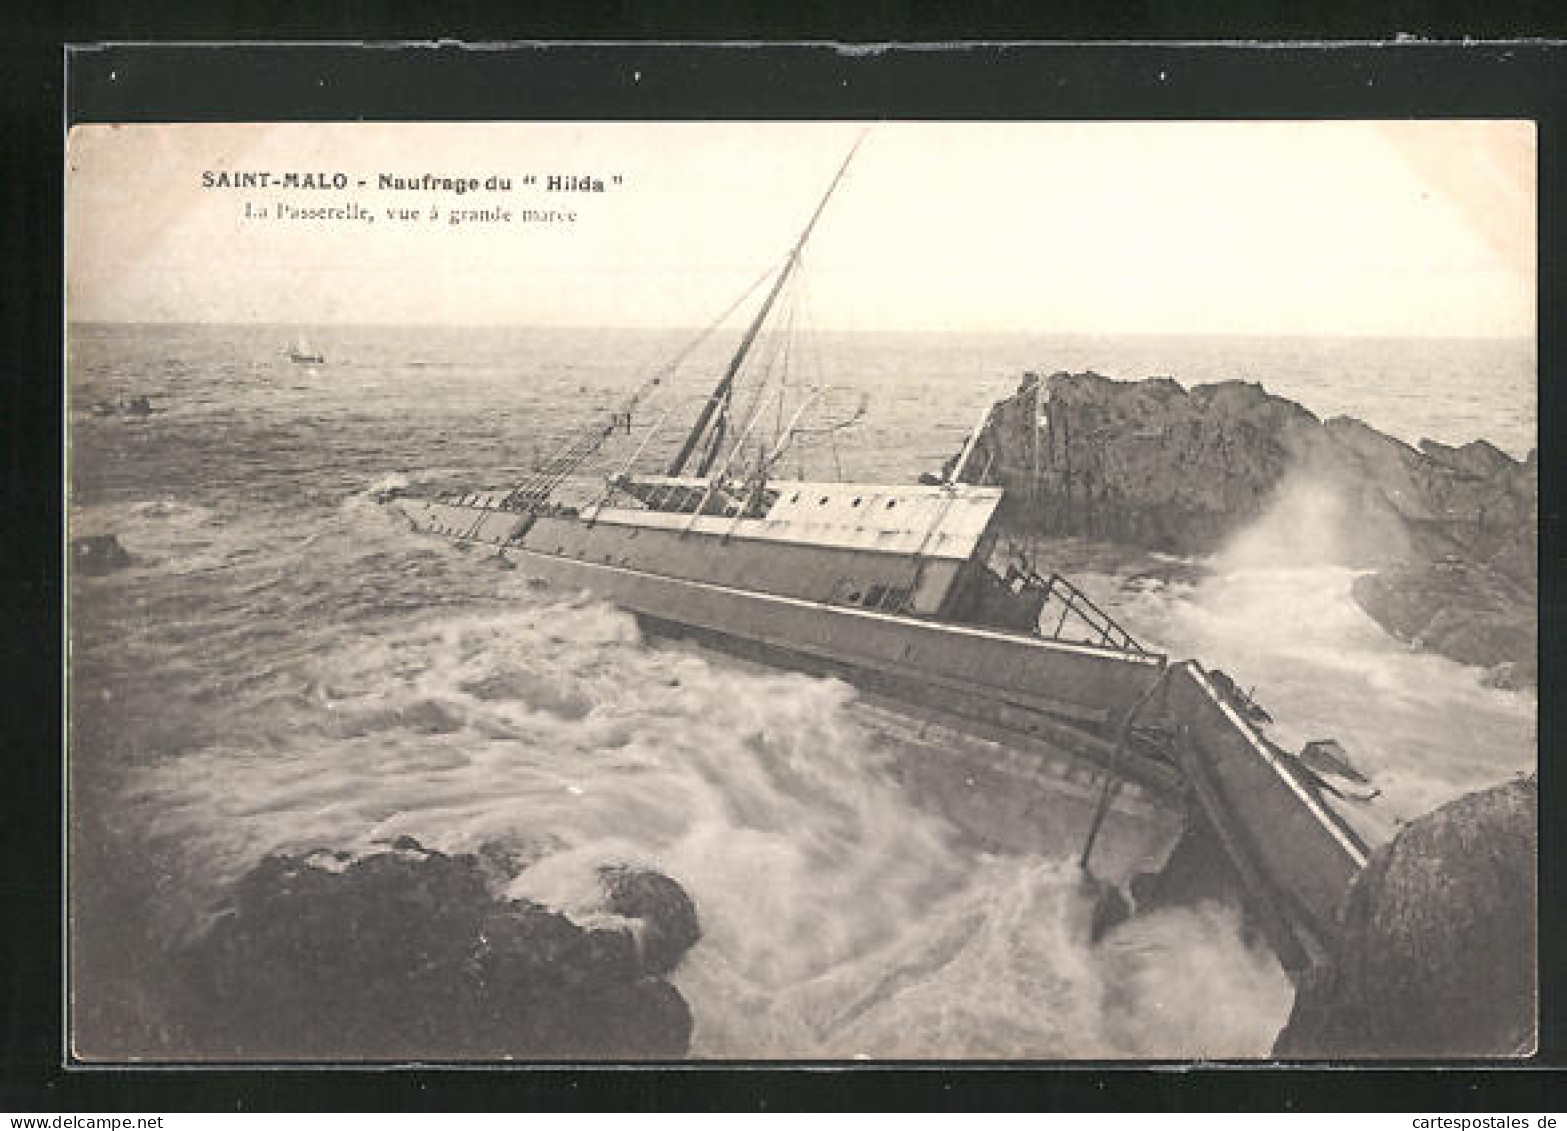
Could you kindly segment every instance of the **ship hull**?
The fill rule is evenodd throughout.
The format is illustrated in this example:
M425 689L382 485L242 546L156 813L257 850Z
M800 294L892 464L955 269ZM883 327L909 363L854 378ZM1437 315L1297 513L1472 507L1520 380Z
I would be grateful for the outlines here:
M854 608L526 549L513 544L504 556L541 588L570 593L588 591L633 614L649 636L682 639L752 662L846 681L861 691L851 710L893 750L897 776L920 804L943 813L965 836L987 848L1075 859L1080 854L1103 798L1106 807L1093 858L1095 876L1118 883L1161 867L1187 824L1183 782L1172 768L1116 746L1106 733L1160 680L1164 659ZM502 540L510 525L439 503L405 511L416 524L447 536L471 532L470 545ZM691 547L689 562L713 560ZM779 545L773 553L786 561L793 548Z
M986 850L1077 860L1083 850L1108 785L1112 786L1096 840L1094 876L1118 885L1161 868L1187 826L1187 809L1179 780L1166 768L1141 760L1112 773L1109 743L1039 714L1026 717L1015 710L1005 722L986 717L980 700L956 701L947 687L911 681L893 682L874 669L763 643L739 634L699 630L658 617L638 615L638 622L652 638L687 641L759 664L845 680L860 689L847 711L876 742L889 750L895 778L920 807L941 813L971 842Z
M915 778L958 825L1013 850L1080 853L1108 778L1114 786L1104 827L1093 849L1093 872L1114 882L1161 867L1190 812L1199 814L1231 860L1280 957L1294 969L1319 960L1335 935L1338 907L1366 860L1366 846L1312 785L1238 713L1198 665L943 624L819 607L768 609L765 595L702 592L709 587L663 581L580 574L570 563L526 553L522 569L610 596L659 634L685 636L761 662L846 679L917 725L929 743ZM1180 751L1175 767L1140 757L1109 738L1134 709L1138 723L1159 726L1175 736Z
M425 502L404 510L416 527L474 543L495 545L527 575L556 590L591 592L632 613L660 634L688 636L754 660L844 679L913 724L916 776L959 824L1031 851L1079 851L1105 797L1104 845L1094 842L1093 871L1107 879L1158 869L1187 815L1197 814L1223 844L1280 958L1293 969L1318 959L1334 937L1337 908L1365 861L1365 846L1296 767L1248 723L1194 661L1170 664L1166 657L853 607L631 568L610 548L593 560L537 551L514 541L519 517L491 509ZM1124 740L1133 721L1172 738L1173 759L1144 757ZM693 571L710 558L696 538L685 561ZM777 554L814 552L780 545Z

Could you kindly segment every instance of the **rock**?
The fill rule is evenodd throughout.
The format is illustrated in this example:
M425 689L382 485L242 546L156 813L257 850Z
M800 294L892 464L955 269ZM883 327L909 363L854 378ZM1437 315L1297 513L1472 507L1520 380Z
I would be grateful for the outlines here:
M1016 396L998 404L965 469L964 480L999 482L1010 488L1006 520L1018 529L1110 539L1185 556L1214 549L1232 531L1259 514L1294 457L1288 440L1296 426L1316 419L1294 403L1266 394L1260 386L1237 383L1195 389L1190 393L1167 377L1124 383L1089 373L1053 375L1046 384L1030 373Z
M99 576L133 565L134 559L124 548L114 534L80 536L71 540L71 570L86 576Z
M1340 937L1329 960L1309 973L1298 987L1294 1009L1272 1052L1282 1058L1507 1056L1529 1054L1536 1045L1538 1008L1536 957L1537 914L1538 788L1532 776L1463 797L1408 825L1391 843L1378 849L1350 890L1339 916Z
M1488 478L1510 467L1515 461L1486 441L1478 440L1459 447L1454 447L1428 439L1422 439L1418 447L1426 456L1448 468L1476 478Z
M1505 662L1497 665L1487 672L1482 682L1485 686L1499 689L1512 690L1523 690L1538 687L1538 667L1536 662Z
M673 970L683 955L702 936L694 905L678 883L659 873L622 867L600 869L600 878L608 896L606 908L613 913L643 922L639 940L643 964L649 973L664 974Z
M1533 453L1522 463L1482 440L1456 448L1427 440L1417 449L1347 416L1321 421L1307 410L1252 383L1234 381L1185 389L1166 377L1123 383L1092 373L1057 373L1045 381L1026 373L1017 394L996 404L962 474L964 481L999 483L1009 488L1002 512L1003 530L1011 536L1089 537L1187 556L1215 553L1273 509L1293 507L1288 521L1275 522L1264 537L1277 558L1379 570L1378 578L1356 587L1356 599L1391 635L1482 667L1507 663L1517 679L1533 670L1533 635L1525 625L1537 619L1538 460Z
M1506 664L1512 682L1531 681L1537 669L1538 627L1536 594L1492 567L1448 559L1434 564L1396 567L1356 579L1351 590L1357 603L1388 632L1404 642L1467 664L1491 668Z
M183 1024L191 1046L205 1056L280 1059L521 1059L678 1057L687 1051L693 1018L679 993L664 978L698 936L694 908L677 883L656 873L625 871L627 896L608 900L658 920L656 962L645 957L631 929L587 926L529 900L496 898L487 880L520 860L506 853L448 856L402 836L388 850L360 857L328 852L268 857L235 885L227 908L183 956L193 987Z

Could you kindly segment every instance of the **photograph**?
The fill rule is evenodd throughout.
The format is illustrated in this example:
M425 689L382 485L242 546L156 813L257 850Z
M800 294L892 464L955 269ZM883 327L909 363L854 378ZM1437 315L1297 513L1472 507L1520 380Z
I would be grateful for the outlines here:
M66 1039L73 1065L1518 1062L1539 1048L1537 129L1529 119L80 121L65 138Z

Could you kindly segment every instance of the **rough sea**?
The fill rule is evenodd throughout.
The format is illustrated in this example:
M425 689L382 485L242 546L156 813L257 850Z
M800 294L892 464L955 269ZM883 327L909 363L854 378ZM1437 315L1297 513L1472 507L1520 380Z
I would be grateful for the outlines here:
M673 977L696 1017L691 1055L708 1058L1202 1058L1267 1056L1293 992L1273 957L1218 905L1153 912L1090 944L1090 908L1070 859L983 852L903 793L843 683L743 665L693 647L643 641L632 619L593 599L531 589L524 574L411 532L370 498L378 485L506 484L682 345L680 332L457 328L83 325L69 336L71 535L114 532L135 560L127 570L73 579L70 594L70 856L77 1023L155 1057L169 956L201 925L225 886L271 851L364 846L405 834L447 852L499 841L546 847L513 891L565 909L591 901L598 864L629 861L672 875L694 899L705 933ZM1336 735L1404 819L1535 766L1535 695L1483 687L1481 671L1410 651L1381 632L1349 598L1354 573L1335 560L1331 505L1305 484L1213 558L1192 564L1075 543L1060 547L1077 580L1146 642L1227 670L1278 718L1281 742ZM827 334L801 362L866 395L866 420L815 451L815 473L907 482L957 450L986 402L1013 390L1024 369L1258 382L1325 417L1347 412L1408 441L1488 439L1519 457L1535 444L1534 347L1517 342ZM727 343L717 339L693 356L687 392L705 391ZM94 403L148 396L151 416L95 415ZM303 331L325 364L292 364L286 347Z

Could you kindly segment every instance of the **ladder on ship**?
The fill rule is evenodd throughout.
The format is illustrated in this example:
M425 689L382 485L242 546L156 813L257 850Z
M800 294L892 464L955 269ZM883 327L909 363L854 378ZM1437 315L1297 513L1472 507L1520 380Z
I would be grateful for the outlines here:
M1065 577L1053 572L1047 577L1042 577L1029 566L1014 564L1008 568L1006 583L1036 592L1041 601L1041 618L1052 611L1051 600L1059 602L1060 612L1053 630L1046 632L1042 625L1039 633L1052 639L1063 639L1068 621L1074 619L1087 627L1091 642L1100 646L1137 654L1148 654L1146 649L1108 613L1101 608L1084 592Z

